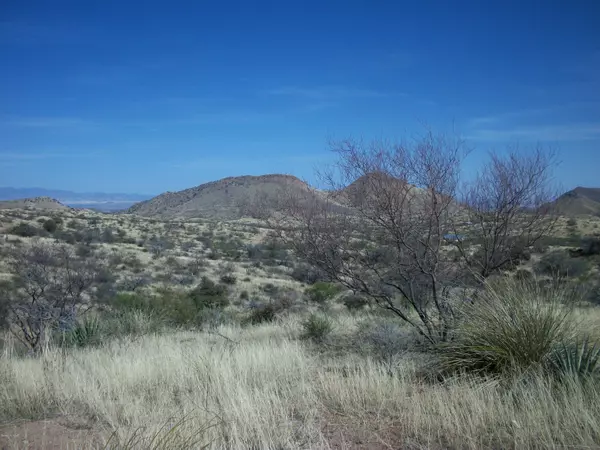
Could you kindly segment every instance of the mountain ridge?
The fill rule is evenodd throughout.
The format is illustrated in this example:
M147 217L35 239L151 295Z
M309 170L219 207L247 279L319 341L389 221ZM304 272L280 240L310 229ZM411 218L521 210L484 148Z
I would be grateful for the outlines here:
M553 206L556 207L559 212L566 215L600 215L600 188L582 187L580 186L564 193L553 202Z

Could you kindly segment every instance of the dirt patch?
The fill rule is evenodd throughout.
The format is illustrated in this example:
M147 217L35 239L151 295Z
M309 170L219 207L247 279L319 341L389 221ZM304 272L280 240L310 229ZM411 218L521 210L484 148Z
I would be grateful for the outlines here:
M16 422L0 425L0 450L48 450L93 449L102 448L103 439L100 433L84 422L75 418L60 418L46 420L23 422Z

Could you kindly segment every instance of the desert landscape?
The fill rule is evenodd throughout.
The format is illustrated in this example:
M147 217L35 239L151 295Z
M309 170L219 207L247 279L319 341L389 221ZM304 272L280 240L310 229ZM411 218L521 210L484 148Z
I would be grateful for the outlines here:
M600 206L595 189L576 189L549 203L508 210L508 204L524 204L540 187L510 179L518 198L505 195L505 179L493 170L485 185L494 182L504 204L493 212L475 209L479 203L435 194L436 183L420 189L388 173L368 152L370 165L354 164L362 175L341 189L317 190L295 177L283 175L231 177L179 192L167 193L113 214L67 207L48 197L0 203L0 240L3 332L0 342L0 441L2 448L109 448L113 449L230 448L569 448L598 446L600 351ZM479 254L491 241L486 236L508 227L494 249L511 257L498 263ZM497 160L516 172L545 164L542 152L536 159ZM396 259L429 232L425 253ZM433 298L428 273L435 273L443 293ZM400 244L387 237L415 233L413 240Z
M600 1L383 1L216 1L174 2L1 0L0 5L0 435L0 450L569 450L600 449L600 20Z

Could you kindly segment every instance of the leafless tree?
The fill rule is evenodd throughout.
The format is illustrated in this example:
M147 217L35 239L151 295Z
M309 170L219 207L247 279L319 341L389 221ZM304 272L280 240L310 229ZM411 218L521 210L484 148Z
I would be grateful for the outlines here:
M49 329L68 326L74 319L77 309L83 306L89 299L89 295L96 278L99 268L95 261L77 258L71 249L64 245L33 242L32 244L14 249L10 259L10 265L14 278L14 284L11 289L4 289L4 297L7 305L9 326L14 335L32 351L38 351Z
M557 192L553 189L552 170L555 165L555 154L538 147L531 151L524 151L514 147L503 154L491 153L489 162L477 175L474 181L466 185L458 197L463 211L457 219L464 221L454 228L454 236L453 243L474 275L480 279L484 279L496 272L519 263L524 253L545 236L551 234L558 218L550 201L557 196Z
M333 169L322 176L328 191L288 189L281 192L275 207L276 214L265 213L264 218L286 244L293 248L297 255L326 273L329 278L370 299L413 326L429 342L439 342L448 338L454 320L451 293L465 284L465 266L473 267L472 242L462 238L454 239L448 234L471 233L461 227L474 220L470 202L459 203L462 162L467 153L461 140L428 133L423 137L408 144L394 145L384 142L365 143L350 140L334 143L332 148L339 158ZM467 191L480 194L479 202L490 207L484 211L509 220L511 231L505 239L489 239L488 250L493 255L511 254L517 244L517 237L538 234L539 217L544 217L547 212L541 205L547 201L544 194L550 167L539 152L539 159L512 155L508 165L502 157L493 157L490 165ZM498 177L509 181L507 192L494 198L489 189L490 178ZM503 267L493 256L487 270L478 272L484 277ZM487 215L479 221L485 229L491 227L497 235L501 227L490 225ZM460 249L461 261L451 254L452 247ZM258 211L270 210L257 204ZM536 164L547 164L543 170ZM473 193L466 198L475 198Z

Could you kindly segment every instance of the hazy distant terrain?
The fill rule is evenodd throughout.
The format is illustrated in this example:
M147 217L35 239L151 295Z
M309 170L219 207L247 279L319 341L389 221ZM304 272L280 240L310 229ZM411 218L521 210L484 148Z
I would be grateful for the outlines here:
M79 193L71 191L39 188L37 187L25 188L0 187L0 201L5 200L15 200L40 197L48 197L53 198L65 205L77 208L92 209L96 209L102 211L112 211L123 210L128 208L135 203L150 198L151 196L137 194L115 193Z

